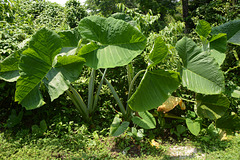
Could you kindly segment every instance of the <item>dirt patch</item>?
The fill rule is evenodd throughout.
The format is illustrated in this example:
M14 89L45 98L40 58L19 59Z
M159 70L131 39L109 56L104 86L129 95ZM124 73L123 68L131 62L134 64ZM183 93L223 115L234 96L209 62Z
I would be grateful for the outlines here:
M181 159L194 158L198 158L200 160L205 158L205 154L203 154L201 150L196 148L197 147L191 146L171 146L171 148L170 146L168 150L167 148L166 155L171 159Z

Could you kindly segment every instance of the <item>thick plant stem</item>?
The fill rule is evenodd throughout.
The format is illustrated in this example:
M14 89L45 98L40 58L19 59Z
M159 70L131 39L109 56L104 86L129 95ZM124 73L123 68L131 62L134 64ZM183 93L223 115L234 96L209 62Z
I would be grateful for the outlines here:
M67 93L75 105L77 109L86 121L89 121L90 120L89 116L89 112L87 107L83 101L83 100L79 93L70 85L70 90L71 91L67 90Z
M66 92L67 94L70 98L73 103L78 111L81 115L84 115L84 113L82 109L80 107L78 103L71 92L68 90Z
M205 38L202 39L203 49L204 51L208 51L209 49L209 43L207 39Z
M129 100L132 95L132 91L134 84L134 83L138 77L141 73L147 71L145 70L140 70L133 78L130 84L128 94L128 99L126 100ZM126 107L126 111L127 117L130 117L131 113L132 115L132 111L129 107L127 103Z
M94 98L93 108L93 112L96 108L97 104L99 95L100 95L100 91L102 87L103 83L106 73L107 69L105 69L103 74L102 77L102 78L98 87L97 93L96 94Z
M93 106L94 94L93 96L94 92L94 86L95 74L96 70L94 69L92 69L89 82L88 87L88 107L90 114L93 110Z
M128 99L132 96L132 92L133 86L135 81L141 73L147 71L145 70L141 70L136 74L131 82L130 86L129 87L128 95Z
M131 83L134 75L134 69L132 63L131 62L127 65L126 69L127 67L127 73L128 83L129 87Z
M123 105L123 104L120 99L117 93L114 88L109 81L105 78L104 78L106 83L110 89L116 101L119 106L120 110L124 117L125 119L126 117L126 111ZM101 71L100 69L99 72L103 75L104 75Z
M81 48L82 39L80 39L80 41L78 43L77 49L75 53L76 56Z
M167 113L165 114L164 115L165 118L170 118L182 120L186 120L186 118L173 115L171 115Z

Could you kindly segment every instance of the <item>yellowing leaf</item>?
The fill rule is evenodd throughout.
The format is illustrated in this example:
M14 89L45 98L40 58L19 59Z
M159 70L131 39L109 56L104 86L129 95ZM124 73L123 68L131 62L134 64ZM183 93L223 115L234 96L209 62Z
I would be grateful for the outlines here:
M227 133L225 132L227 131L221 130L219 134L219 138L222 142L224 140L228 140Z
M150 143L151 145L152 146L158 148L159 148L160 144L153 139L152 139Z
M182 100L179 102L179 105L181 109L181 110L185 110L186 108L186 106Z
M157 111L160 112L161 112L165 113L170 111L176 107L182 100L178 97L176 97L170 96L162 105L158 107Z

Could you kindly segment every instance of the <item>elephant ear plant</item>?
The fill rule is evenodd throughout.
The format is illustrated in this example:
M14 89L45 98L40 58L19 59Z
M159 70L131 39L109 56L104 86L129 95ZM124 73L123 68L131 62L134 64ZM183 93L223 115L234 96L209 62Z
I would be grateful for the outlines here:
M135 28L129 24L121 20L118 20L111 17L110 18L106 18L95 16L91 16L85 18L80 21L78 28L80 34L83 40L87 40L90 42L87 44L82 46L78 51L78 56L82 57L86 59L86 66L91 67L92 69L88 87L88 99L87 104L84 102L80 94L79 94L71 87L72 92L68 92L69 97L75 101L75 105L83 111L85 115L89 119L90 115L94 112L97 106L97 103L100 92L105 76L107 68L112 68L126 65L130 62L144 50L146 43L146 39L144 35ZM105 69L102 78L94 96L94 82L96 71L97 69L101 69ZM121 112L125 115L125 110L123 106L124 105L120 105Z
M168 49L161 37L157 38L149 57L147 69L138 72L136 75L129 78L128 105L124 106L111 83L105 77L107 68L128 65L128 69L133 73L129 63L145 49L146 43L146 37L137 29L126 22L112 18L106 18L96 16L92 16L84 18L80 22L78 28L72 31L64 31L57 33L44 28L36 32L32 37L27 48L21 55L13 54L0 63L0 78L6 81L11 82L17 81L16 86L15 100L27 109L35 109L45 104L40 88L44 85L46 87L52 101L57 98L66 91L79 112L86 121L91 121L90 117L97 107L97 103L101 88L105 80L118 104L124 120L123 123L121 119L117 114L110 129L111 134L116 136L124 132L128 127L131 120L137 125L146 129L150 129L155 128L156 124L155 118L148 110L155 109L166 101L177 88L181 85L192 91L197 92L196 101L196 112L200 117L215 120L217 125L224 128L221 124L226 125L226 119L232 122L240 119L234 115L228 116L225 113L229 106L229 101L223 94L225 90L224 75L220 68L220 66L225 59L226 41L230 43L239 44L239 26L239 21L233 21L218 27L214 28L210 31L211 27L201 20L196 32L200 35L203 45L199 47L192 39L185 37L180 40L176 45L176 49L180 57L181 66L179 72L160 69L154 69L156 65L164 59L168 53ZM78 79L84 64L92 69L89 82L88 95L87 105L80 95L70 84ZM186 122L189 129L194 135L198 135L200 128L200 124L197 119L191 119L187 118ZM96 71L97 70L103 75L94 97L94 82ZM132 95L134 83L137 78L141 73L145 73L135 92ZM105 69L104 74L100 69ZM207 37L211 37L210 41Z
M21 105L27 109L34 109L39 107L45 104L43 97L40 91L41 86L44 85L47 89L51 100L58 98L61 94L69 88L70 83L78 79L80 75L83 65L86 61L84 59L76 55L61 54L62 44L61 37L53 31L43 28L34 34L29 42L28 48L22 52L20 59L17 55L11 55L4 60L0 65L0 78L10 82L17 81L16 85L15 100L19 102Z
M60 96L65 90L86 122L90 120L90 114L96 109L99 93L104 80L104 74L94 97L94 80L96 69L105 68L113 68L118 66L122 66L127 64L144 50L146 44L146 40L145 36L132 26L124 21L111 18L104 18L96 16L91 16L83 19L81 21L78 28L73 31L64 31L57 34L45 28L40 30L33 35L29 43L28 49L23 52L20 58L14 55L12 55L6 59L1 64L0 73L1 79L12 82L17 80L15 100L27 109L32 109L37 108L43 105L44 101L40 91L41 85L45 85L52 100L53 100ZM88 101L87 106L82 98L70 84L72 82L79 78L82 67L84 63L93 69L90 78L88 93ZM83 45L81 42L87 40L89 44Z
M125 112L130 111L126 120L131 121L137 125L145 129L152 129L156 127L156 121L152 114L147 111L156 108L160 105L165 101L166 101L171 94L173 92L177 89L181 82L180 78L180 74L174 71L166 71L162 69L153 70L150 68L155 66L165 58L168 52L168 49L161 37L158 37L155 41L154 47L149 56L149 65L147 69L140 71L134 76L129 88L129 92L127 106ZM123 121L121 125L121 120L118 115L114 119L114 120L110 128L110 135L116 136L122 133L127 129L129 123ZM141 73L145 73L137 89L133 95L132 93L133 85L136 79ZM118 96L114 96L117 101L122 105L123 105ZM106 81L110 88L113 88L110 83L106 79ZM116 95L115 89L111 89L114 95ZM138 114L133 114L133 111L138 111Z
M198 22L198 27L201 32L197 32L200 37L203 37L202 31L209 33L205 35L204 41L207 47L204 47L209 56L213 57L220 67L222 65L226 57L227 43L234 45L240 45L240 20L236 20L230 21L222 25L211 28L208 22L202 20ZM239 125L240 123L240 117L236 113L232 112L226 112L230 104L226 96L228 91L225 90L222 95L199 95L195 98L197 98L197 112L199 116L203 118L207 118L216 121L216 127L223 129L238 130L240 129ZM235 98L239 98L240 94L239 85L229 94ZM240 65L228 69L225 74L233 69L237 69ZM240 63L237 55L236 60Z
M200 21L196 31L199 35L202 41L203 46L198 46L192 39L185 37L178 41L176 45L176 49L181 59L180 60L181 66L179 72L159 70L152 70L151 68L159 63L165 57L168 52L166 46L160 37L155 40L154 48L153 49L149 56L149 65L137 89L133 95L131 95L131 90L129 90L130 97L129 95L128 105L131 109L140 113L139 115L132 117L132 121L136 124L146 129L150 129L155 128L156 123L153 116L147 116L150 121L146 121L146 116L149 110L156 108L165 102L171 94L173 92L177 89L180 84L190 90L196 92L197 96L196 97L195 105L197 115L202 118L195 119L185 118L181 118L186 120L186 123L191 133L197 136L200 131L201 124L199 120L203 118L207 118L216 122L217 127L224 128L226 123L223 119L234 125L239 124L239 118L235 115L228 117L226 112L230 104L228 98L224 95L225 91L224 73L221 70L220 66L224 60L226 56L225 56L227 41L231 43L238 44L239 42L239 36L235 35L239 33L239 21L233 21L218 27L211 29L210 25L204 21ZM124 122L121 124L120 118L116 116L111 127L111 134L116 136L124 132L128 125ZM218 122L224 122L224 127ZM207 39L211 36L210 40ZM237 28L233 28L234 25Z

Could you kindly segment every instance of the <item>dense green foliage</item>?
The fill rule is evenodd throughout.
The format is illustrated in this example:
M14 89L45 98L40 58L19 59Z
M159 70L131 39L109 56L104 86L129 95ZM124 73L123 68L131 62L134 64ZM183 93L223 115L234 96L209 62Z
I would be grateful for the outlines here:
M161 153L161 149L154 147L152 140L157 139L159 143L171 137L178 140L185 138L191 138L205 145L210 145L210 140L221 139L224 133L230 134L239 133L240 115L240 90L239 69L240 65L239 54L239 46L240 42L238 13L239 3L235 1L190 1L189 6L189 14L196 27L192 24L193 32L184 36L184 24L178 16L181 3L173 1L140 1L101 1L89 0L85 3L91 14L100 14L101 16L89 16L82 4L76 0L69 0L64 7L47 1L25 1L1 0L0 39L0 121L1 141L10 146L20 147L34 143L39 150L44 149L38 146L39 142L45 146L44 140L66 147L58 151L63 151L62 158L72 157L79 149L82 153L97 147L107 135L116 136L116 147L121 148L122 152L131 154L131 148L142 149L136 154L149 152L151 154ZM103 153L92 158L113 158ZM16 135L16 143L12 143L2 137L11 138ZM18 155L11 153L0 156L2 158ZM82 158L91 158L89 154L78 154ZM203 7L213 14L209 15L204 13ZM35 144L32 139L42 138ZM27 135L25 139L21 139L22 135ZM226 12L233 9L230 15ZM66 150L71 150L70 156ZM59 142L56 138L64 140Z
M66 21L72 29L73 28L74 28L78 26L79 21L83 18L87 16L87 12L86 11L80 3L81 2L79 2L75 0L70 0L66 2L65 7Z

